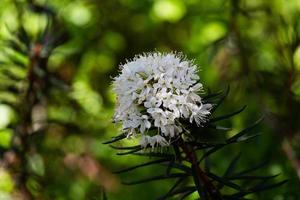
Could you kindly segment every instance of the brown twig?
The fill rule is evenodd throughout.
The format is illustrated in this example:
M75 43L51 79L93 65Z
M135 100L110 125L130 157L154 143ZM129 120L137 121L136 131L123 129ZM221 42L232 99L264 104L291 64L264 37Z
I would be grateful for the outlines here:
M290 161L298 176L300 179L300 162L298 158L297 157L296 153L292 147L289 141L287 140L289 139L284 139L283 143L282 144L282 148L287 157Z
M27 168L28 164L28 159L27 161L28 154L33 150L32 144L29 143L29 137L32 133L34 124L32 120L32 116L33 112L35 106L41 103L41 100L39 96L40 93L43 93L44 85L43 81L38 75L35 71L37 68L41 69L46 68L46 64L43 57L41 56L42 44L35 44L32 50L32 53L29 59L29 67L27 75L28 86L24 93L19 109L20 115L21 116L19 125L17 128L15 136L15 141L18 143L13 145L19 146L19 150L17 152L17 156L20 161L19 167L19 174L16 178L16 182L17 186L21 193L23 198L27 200L35 199L27 186L27 184L29 173Z
M214 200L218 200L222 199L221 195L218 189L214 186L209 178L203 171L200 167L198 161L197 156L193 148L187 144L182 141L180 142L180 146L185 154L188 161L191 163L193 171L194 171L197 176L198 177L194 177L194 179L196 183L198 192L200 196L204 196L203 195L207 196L208 199Z

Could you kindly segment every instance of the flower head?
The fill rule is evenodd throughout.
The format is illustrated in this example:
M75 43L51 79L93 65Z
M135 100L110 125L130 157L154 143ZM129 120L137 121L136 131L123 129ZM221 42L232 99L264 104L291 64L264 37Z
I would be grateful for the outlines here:
M129 138L138 134L142 134L140 143L143 148L150 144L151 147L160 146L166 146L183 132L184 128L179 121L185 119L200 126L205 122L210 112L211 104L203 104L201 98L198 94L202 87L197 74L197 66L190 61L183 58L176 54L170 53L166 54L158 53L151 53L140 55L121 66L121 74L115 78L113 84L114 90L117 95L117 105L114 117L114 121L122 123L124 131L126 131Z

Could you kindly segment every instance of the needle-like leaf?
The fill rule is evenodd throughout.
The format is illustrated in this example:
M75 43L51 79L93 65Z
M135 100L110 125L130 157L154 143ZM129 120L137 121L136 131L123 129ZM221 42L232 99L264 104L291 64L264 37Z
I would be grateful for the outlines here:
M244 129L237 134L227 140L229 142L233 142L237 140L242 137L242 136L246 134L258 125L263 119L263 117L259 118L258 120L248 127Z
M117 174L122 173L128 172L133 170L139 168L151 165L160 163L165 162L170 160L165 158L163 159L161 159L145 163L131 167L130 167L119 171L113 172Z
M224 177L226 177L232 174L236 167L236 165L241 155L241 153L238 153L238 155L234 157L230 164L229 165L226 171L223 176Z
M172 196L173 194L172 192L184 181L186 177L183 177L179 178L168 192L168 193L158 198L157 200L163 200L167 199L167 198Z
M237 190L239 191L243 191L243 188L242 188L238 185L230 181L225 178L220 177L212 173L208 172L207 174L206 172L206 175L219 183L220 183L227 186Z
M246 105L244 106L240 109L231 113L221 116L212 118L210 121L211 123L227 119L236 115L240 113L246 109L244 108L248 107Z
M154 181L167 179L176 178L185 177L190 176L184 173L175 173L173 174L166 175L164 174L165 175L160 175L144 179L135 181L127 182L123 182L123 184L127 185L131 185L143 183Z
M228 86L224 94L219 100L213 107L211 110L211 114L212 113L218 108L228 95L230 90L230 86Z
M109 141L102 143L104 144L108 144L116 142L125 138L126 138L127 134L125 133L121 133L121 134L115 137L113 137L113 139Z
M140 145L139 147L136 148L131 150L131 151L124 152L120 153L117 153L117 155L126 155L134 153L139 151L143 149Z

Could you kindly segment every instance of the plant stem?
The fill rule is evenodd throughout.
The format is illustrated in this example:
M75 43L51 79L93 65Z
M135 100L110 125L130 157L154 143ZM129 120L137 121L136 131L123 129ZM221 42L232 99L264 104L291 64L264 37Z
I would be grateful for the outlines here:
M283 144L282 142L282 146L283 150L287 157L290 161L298 176L299 179L300 177L300 162L297 157L296 153L288 140L289 139L284 139Z
M30 175L27 168L28 166L28 162L27 158L29 153L32 152L34 144L30 143L29 138L32 133L33 129L33 123L32 118L33 110L35 106L41 103L41 99L38 95L43 93L44 88L45 80L40 77L35 73L35 69L46 69L46 63L41 56L41 50L42 46L39 44L35 44L32 54L30 58L29 68L27 76L28 86L24 93L24 94L19 110L21 117L19 125L16 132L16 137L19 138L20 148L17 155L18 155L20 162L19 168L21 172L17 178L17 186L22 194L24 199L29 200L35 199L34 198L27 186L28 179Z
M183 151L186 155L187 160L191 163L193 171L196 175L193 175L196 186L200 197L205 199L212 200L220 200L222 199L221 195L219 191L212 183L209 178L205 173L200 167L198 163L197 155L192 147L182 141L181 142L180 147L181 147Z

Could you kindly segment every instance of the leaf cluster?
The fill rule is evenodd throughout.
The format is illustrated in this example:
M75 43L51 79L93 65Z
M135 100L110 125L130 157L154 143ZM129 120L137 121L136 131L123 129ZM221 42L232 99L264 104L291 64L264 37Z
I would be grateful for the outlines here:
M151 161L117 171L116 173L127 173L140 168L149 167L156 165L161 165L164 169L164 173L150 177L137 180L127 181L123 183L127 185L132 185L168 179L174 179L175 181L168 192L157 199L161 200L174 198L183 200L195 192L199 193L199 198L203 200L212 199L227 199L234 200L247 199L248 195L277 187L285 183L286 181L275 182L274 179L279 175L257 175L257 171L265 166L266 162L241 170L237 169L237 164L240 158L240 153L233 157L223 174L215 173L209 164L213 159L211 158L213 154L224 149L226 146L237 143L246 142L258 136L254 129L258 125L262 118L230 137L225 136L230 128L217 125L221 121L226 120L244 111L245 106L238 110L230 113L219 116L214 116L215 111L224 101L229 92L229 87L225 92L211 93L204 97L203 100L214 105L212 112L212 116L202 127L198 127L194 124L183 123L189 131L173 142L171 146L167 148L154 151L149 147L143 149L138 145L136 146L124 147L113 145L110 146L119 151L118 155L127 155L146 156L151 158ZM107 144L117 143L126 138L126 134L123 133L104 143Z

